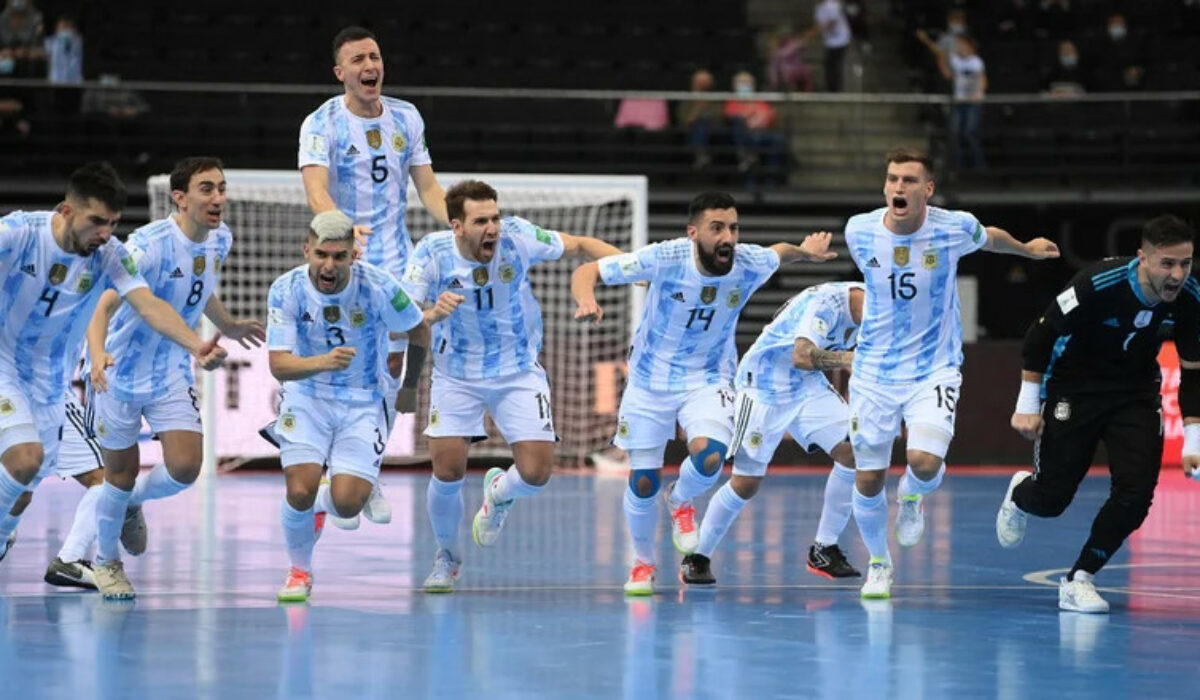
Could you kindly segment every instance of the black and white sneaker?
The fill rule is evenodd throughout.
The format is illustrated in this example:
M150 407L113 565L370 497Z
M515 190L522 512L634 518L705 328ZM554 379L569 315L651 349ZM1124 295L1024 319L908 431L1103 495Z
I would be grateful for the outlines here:
M64 562L57 556L49 565L44 576L45 582L55 586L79 588L93 590L98 589L95 582L93 568L91 562L86 560L80 560L72 562Z
M809 549L806 567L811 573L830 579L857 577L861 577L861 573L850 564L837 544L822 546L815 543Z
M684 584L706 586L715 585L716 580L711 570L709 557L695 553L690 553L683 558L680 569L680 579Z

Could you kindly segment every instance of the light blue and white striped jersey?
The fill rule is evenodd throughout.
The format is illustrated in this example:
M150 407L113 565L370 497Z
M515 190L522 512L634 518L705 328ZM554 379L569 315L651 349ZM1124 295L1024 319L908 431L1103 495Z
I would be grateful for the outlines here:
M391 332L407 332L422 322L422 313L391 275L371 264L360 261L353 263L350 278L345 288L336 294L322 294L312 284L308 264L301 265L277 278L269 290L267 342L269 351L287 351L303 358L326 354L334 347L346 345L355 348L356 354L347 369L334 372L322 372L301 380L281 382L285 389L294 389L310 397L347 403L366 403L381 400L386 388L381 369L384 364L386 333Z
M929 206L922 226L911 235L895 235L884 226L885 208L852 217L844 228L847 246L866 283L865 305L853 370L856 377L876 383L895 385L921 381L942 369L962 366L962 334L956 282L958 259L985 246L988 234L972 214Z
M413 246L405 221L407 188L410 168L433 163L425 142L424 123L418 111L411 103L390 97L382 97L383 111L380 117L367 119L355 115L347 109L343 94L328 100L304 120L300 130L298 166L318 165L328 169L329 192L336 205L358 225L368 226L374 233L368 237L365 255L366 261L383 268L397 278L402 277Z
M715 384L732 385L736 368L735 331L740 312L752 294L767 281L780 265L779 256L771 249L749 244L737 244L731 272L719 277L702 275L696 264L692 241L686 237L648 245L634 252L603 258L598 262L602 281L610 285L647 281L650 285L644 309L635 336L629 361L629 377L637 386L654 391L677 392Z
M850 311L850 290L864 288L859 282L821 283L790 298L765 328L738 364L736 389L754 388L765 403L784 404L798 401L814 382L823 387L828 383L823 372L816 370L799 370L793 364L793 349L797 340L806 339L822 350L851 351L857 343L858 327Z
M4 315L0 333L0 373L25 387L31 400L45 404L58 403L70 382L82 351L84 334L102 290L112 287L122 296L145 285L131 256L119 241L111 239L88 257L65 252L54 239L51 227L53 212L26 212L16 211L0 219L0 314Z
M533 295L528 277L529 268L538 262L560 259L563 254L563 240L558 232L545 230L519 217L502 217L495 255L487 265L467 259L458 251L452 230L430 233L418 243L404 279L405 288L413 298L425 303L433 303L443 291L463 295L466 299L447 319L433 325L432 348L435 370L458 379L471 380L507 376L534 368L542 348L543 332L541 308Z
M228 256L232 243L232 233L224 223L209 233L203 242L194 242L185 235L171 216L148 224L134 231L126 241L126 247L153 294L175 309L190 327L197 327L209 299L216 290L221 268ZM162 397L181 380L194 384L193 359L186 349L155 331L128 305L121 305L110 322L104 350L114 358L114 366L107 371L109 390L117 401L151 401Z

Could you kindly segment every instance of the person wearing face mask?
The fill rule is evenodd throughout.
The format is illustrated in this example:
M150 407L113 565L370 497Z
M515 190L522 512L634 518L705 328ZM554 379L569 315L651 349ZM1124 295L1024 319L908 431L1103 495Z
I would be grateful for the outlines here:
M41 71L37 69L45 58L43 46L43 15L27 0L9 0L5 9L0 12L0 76L17 77L39 77Z
M1142 44L1137 38L1130 36L1125 17L1119 12L1108 17L1107 30L1093 53L1098 57L1093 82L1097 89L1103 91L1119 91L1139 89L1142 85L1145 64Z
M846 51L852 39L851 28L840 0L821 0L814 8L814 30L820 32L824 45L824 72L825 82L824 89L828 92L841 92L843 88L844 60Z
M751 171L761 160L769 175L782 179L786 140L782 133L774 129L776 114L774 108L766 101L753 99L755 90L755 77L751 74L742 70L734 76L732 86L739 98L727 101L724 108L724 113L729 122L738 157L738 171L747 174L747 187L752 189L755 183Z
M57 22L55 34L45 39L45 50L48 57L47 77L50 82L56 84L70 84L83 82L83 41L75 24L74 19L68 16L60 16Z
M1047 71L1044 83L1044 89L1052 96L1067 96L1083 94L1087 91L1086 71L1081 65L1078 50L1073 42L1069 40L1062 40L1058 46L1058 58L1056 64Z
M984 62L977 52L974 40L965 34L955 36L955 50L947 55L922 32L918 32L918 37L935 56L940 71L944 78L952 81L954 101L951 114L951 129L953 141L953 156L955 167L965 165L972 169L984 168L984 158L979 133L983 105L982 101L987 88L987 77Z

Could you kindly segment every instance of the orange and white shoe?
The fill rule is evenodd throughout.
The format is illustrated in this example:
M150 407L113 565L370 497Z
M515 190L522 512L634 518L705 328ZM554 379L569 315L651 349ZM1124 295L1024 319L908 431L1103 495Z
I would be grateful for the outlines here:
M625 594L631 596L648 596L654 594L654 584L656 577L656 569L655 565L639 561L635 561L628 579L623 586Z
M327 515L325 512L320 512L314 514L314 525L315 541L320 539L321 536L325 527Z
M685 555L693 553L698 546L699 533L695 523L696 512L693 503L689 501L677 507L673 506L670 499L670 495L673 491L675 484L673 483L663 490L663 498L671 521L673 545L680 554Z
M312 573L296 567L291 567L284 586L278 593L277 598L278 602L306 602L311 593L312 585Z

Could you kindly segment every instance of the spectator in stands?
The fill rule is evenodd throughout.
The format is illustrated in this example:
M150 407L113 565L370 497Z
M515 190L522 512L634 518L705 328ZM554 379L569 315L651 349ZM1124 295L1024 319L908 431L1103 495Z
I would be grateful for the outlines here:
M693 154L693 170L701 170L709 166L713 161L709 148L712 132L721 125L723 118L721 105L717 100L696 100L683 101L677 108L677 124L688 131L688 142ZM715 84L712 73L704 69L699 69L692 74L690 87L693 93L710 92Z
M98 78L102 87L89 89L84 93L82 110L87 114L101 114L114 119L129 120L140 116L149 110L149 106L141 96L134 91L120 86L120 77L115 74L103 74Z
M850 27L842 5L841 0L820 0L814 10L815 30L820 32L824 45L824 89L829 92L842 92L844 85L844 64L846 50L852 39Z
M1031 0L1008 0L997 5L993 10L995 20L992 27L994 37L1000 39L1014 40L1032 38L1034 21Z
M30 124L23 116L24 105L20 100L9 97L0 97L0 137L14 135L23 139L27 137L31 130Z
M803 55L806 44L804 35L792 31L788 28L783 28L771 37L771 46L768 67L768 79L771 90L798 91L812 91L812 70L805 60Z
M1067 96L1083 94L1087 91L1086 71L1082 65L1077 47L1071 40L1061 40L1058 45L1058 61L1046 74L1044 82L1044 89L1052 96Z
M40 77L43 73L40 64L46 58L43 46L43 21L41 13L33 7L30 0L8 0L6 7L0 14L0 76L23 77Z
M864 54L870 54L872 50L870 40L866 0L843 0L843 6L851 31L852 39Z
M970 169L982 169L985 164L982 146L979 134L984 96L988 87L984 62L978 54L974 40L966 34L955 35L955 50L948 53L942 50L939 44L933 42L923 30L919 30L916 37L933 53L942 76L952 82L954 101L951 114L951 128L953 161L956 168L965 166Z
M1040 0L1035 19L1035 35L1041 38L1048 38L1054 40L1063 40L1069 38L1077 25L1076 10L1072 0Z
M946 17L946 26L936 41L937 50L943 55L948 56L953 55L957 47L957 37L967 34L967 19L965 10L958 8L953 8L948 10Z
M620 101L613 125L618 128L635 128L650 131L659 131L668 127L670 122L668 109L666 101L662 99L625 98Z
M55 34L45 39L45 52L48 58L48 80L55 84L75 84L83 81L83 41L75 24L74 19L68 16L61 16L57 21Z
M1136 90L1142 87L1145 61L1141 42L1129 35L1125 17L1119 12L1108 17L1106 34L1091 53L1098 58L1092 83L1098 91L1111 91Z
M786 140L781 132L775 129L776 114L772 106L765 101L753 99L756 84L754 76L748 72L742 71L734 75L732 87L738 98L725 102L724 113L729 122L738 157L738 170L746 175L746 187L753 188L755 184L754 169L760 163L765 166L768 177L782 180Z

